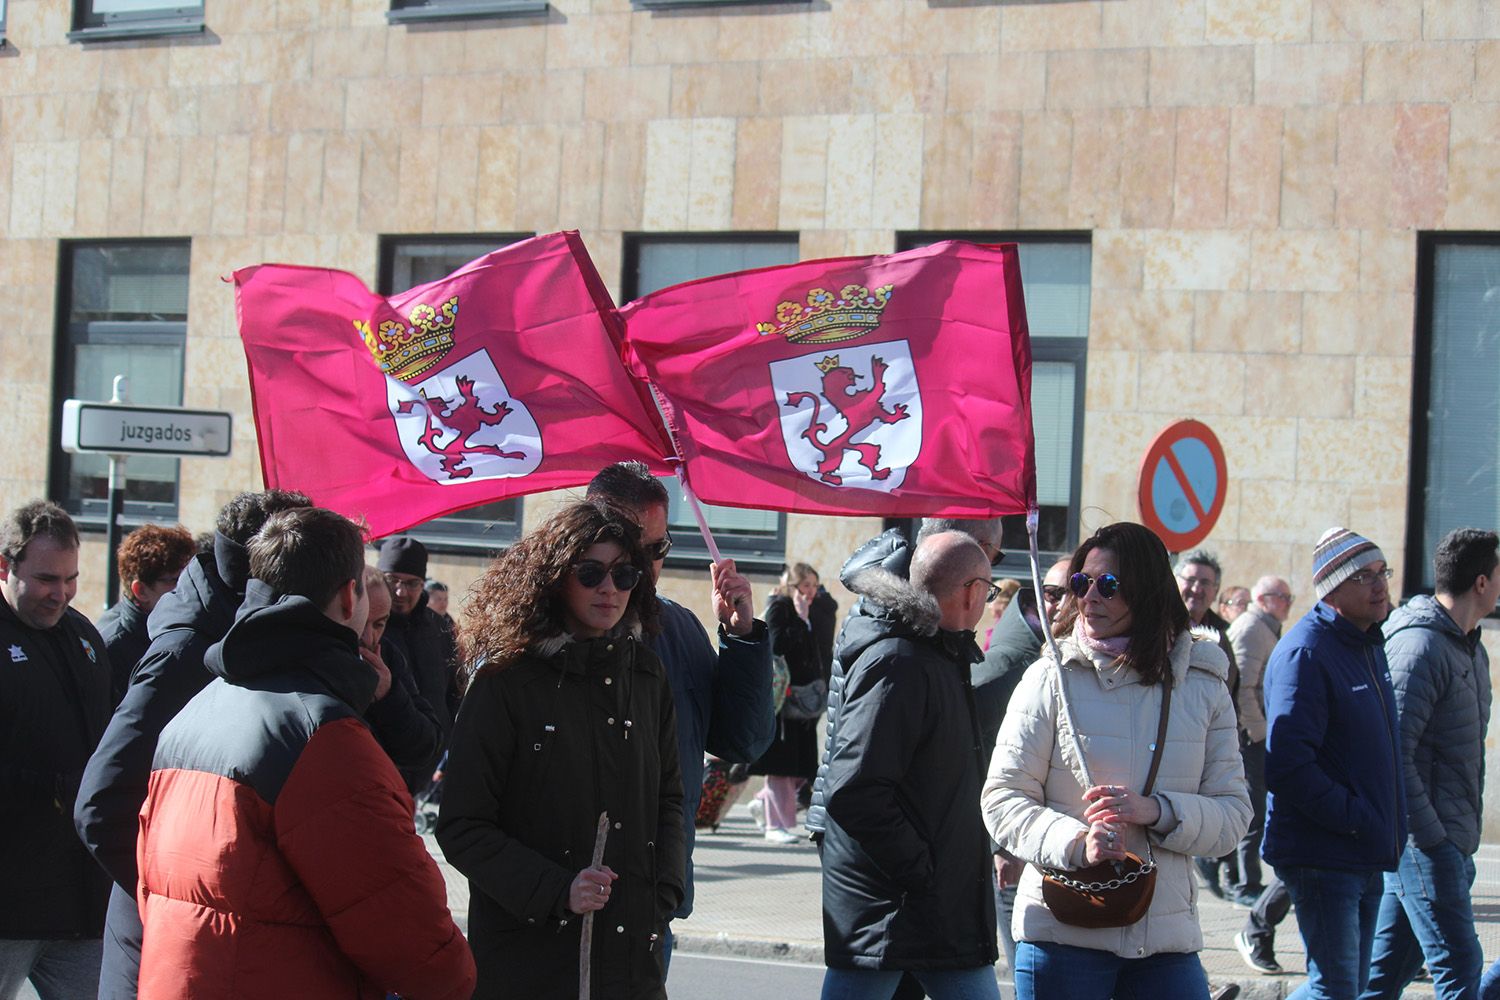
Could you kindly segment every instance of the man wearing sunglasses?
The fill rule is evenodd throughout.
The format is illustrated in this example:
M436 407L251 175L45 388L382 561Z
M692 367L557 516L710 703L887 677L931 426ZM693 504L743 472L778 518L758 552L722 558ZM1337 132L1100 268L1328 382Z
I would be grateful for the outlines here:
M673 916L686 918L691 912L694 898L692 852L695 840L695 820L701 795L704 751L732 763L750 763L758 759L774 739L776 718L771 699L771 650L765 623L754 618L751 587L730 558L710 566L713 605L719 624L716 649L694 613L659 594L662 630L651 646L667 670L676 710L686 838L687 868L684 901ZM667 520L669 499L665 488L641 462L622 462L606 467L588 484L586 498L618 509L642 528L642 541L650 556L653 581L658 580L672 543ZM669 927L664 957L669 961L672 941Z
M1397 707L1380 624L1389 612L1388 567L1381 549L1368 539L1339 526L1325 533L1314 548L1312 580L1318 603L1291 628L1273 650L1265 674L1267 730L1266 779L1269 792L1263 854L1291 894L1307 954L1308 982L1298 996L1354 999L1368 984L1374 934L1383 891L1382 872L1395 870L1406 840L1406 809Z

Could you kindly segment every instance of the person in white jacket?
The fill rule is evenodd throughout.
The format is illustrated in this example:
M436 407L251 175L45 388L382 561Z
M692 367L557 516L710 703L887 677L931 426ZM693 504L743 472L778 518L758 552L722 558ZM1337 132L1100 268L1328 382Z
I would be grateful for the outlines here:
M1251 811L1239 750L1234 708L1225 682L1228 661L1216 642L1194 639L1163 542L1142 525L1122 522L1102 528L1080 546L1070 562L1069 589L1054 629L1062 666L1048 647L1022 680L1005 715L981 799L985 822L997 843L1026 863L1011 925L1018 944L1014 975L1018 1000L1063 997L1073 1000L1106 1000L1114 996L1208 997L1207 979L1197 955L1202 946L1192 856L1220 856L1233 848L1248 827ZM1149 844L1157 866L1154 896L1145 915L1130 926L1093 929L1062 923L1045 906L1040 866L1069 871L1132 854L1146 859ZM1166 742L1151 795L1144 795L1166 685L1172 687ZM1060 709L1064 684L1068 710Z

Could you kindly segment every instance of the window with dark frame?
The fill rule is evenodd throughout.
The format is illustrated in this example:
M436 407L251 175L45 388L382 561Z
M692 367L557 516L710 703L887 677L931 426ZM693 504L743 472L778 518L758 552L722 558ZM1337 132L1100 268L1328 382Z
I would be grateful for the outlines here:
M382 295L390 295L443 278L470 261L501 247L531 237L531 233L507 234L398 237L382 237L377 288ZM518 497L469 508L428 522L404 532L439 552L445 549L490 550L509 544L521 535L522 501Z
M776 5L809 5L812 0L631 0L632 6L639 10L673 10L699 8L708 9L741 6L752 4L759 6Z
M748 234L677 235L641 234L627 236L625 251L624 298L630 300L671 285L730 272L797 262L799 254L797 235L780 233L752 233ZM722 554L735 558L743 568L777 571L785 560L786 516L780 512L706 505L703 512ZM668 524L676 543L668 564L701 564L708 554L695 519L675 478L662 478L669 495Z
M155 37L201 33L205 31L204 4L188 2L164 3L159 0L74 0L72 29L67 36L72 41L86 41Z
M1018 243L1033 359L1032 404L1036 454L1039 519L1038 540L1043 571L1052 562L1074 551L1079 535L1079 485L1082 469L1084 398L1091 285L1091 245L1089 233L1057 232L921 232L898 234L898 249L904 251L953 238L979 243ZM1002 569L1006 575L1025 575L1025 556L1028 546L1024 516L1003 518L1003 546L1008 554Z
M1433 556L1443 535L1462 526L1493 530L1500 521L1500 233L1426 233L1418 235L1416 314L1407 531L1403 590L1407 595L1434 590Z
M126 376L128 401L139 405L182 405L189 274L190 243L185 240L66 242L62 247L54 415L60 417L63 399L110 400L115 375ZM87 526L104 526L108 493L108 458L103 455L68 454L53 445L50 493ZM179 461L166 456L132 455L126 466L124 517L132 522L176 519L179 499Z
M533 15L548 13L548 0L392 0L385 17L390 24L416 23L459 19Z

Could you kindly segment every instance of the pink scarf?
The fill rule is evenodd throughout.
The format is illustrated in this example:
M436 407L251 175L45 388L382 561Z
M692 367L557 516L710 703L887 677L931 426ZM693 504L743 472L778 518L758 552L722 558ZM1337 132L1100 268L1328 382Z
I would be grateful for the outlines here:
M1114 658L1122 656L1128 651L1130 640L1129 635L1121 635L1106 639L1097 639L1087 634L1084 618L1080 615L1076 621L1072 636L1080 646L1095 653Z

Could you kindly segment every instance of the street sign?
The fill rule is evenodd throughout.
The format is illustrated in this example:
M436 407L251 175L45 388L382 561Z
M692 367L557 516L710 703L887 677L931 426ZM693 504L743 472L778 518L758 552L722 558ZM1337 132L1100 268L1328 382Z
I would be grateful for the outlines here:
M1227 486L1227 468L1223 450L1216 436L1206 425L1194 420L1181 420L1170 425L1159 434L1148 449L1141 467L1139 486L1139 505L1143 523L1158 534L1170 552L1182 552L1199 544L1211 531L1223 508Z
M69 453L101 453L117 455L148 454L187 457L225 457L230 454L232 418L229 412L196 410L173 407L150 407L69 399L64 402L60 444Z

